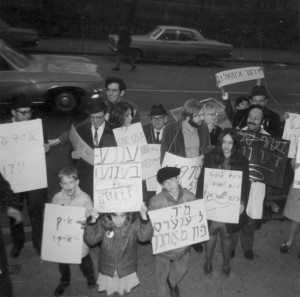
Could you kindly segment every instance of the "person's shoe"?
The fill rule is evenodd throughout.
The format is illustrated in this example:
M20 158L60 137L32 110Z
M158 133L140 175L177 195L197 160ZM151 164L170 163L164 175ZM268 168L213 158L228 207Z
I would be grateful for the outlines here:
M113 71L120 71L120 68L118 67L116 67L111 70Z
M17 258L20 254L21 251L23 247L23 244L15 244L11 250L10 254L11 258Z
M226 277L229 277L231 272L230 267L227 267L223 265L222 269L222 273L220 273Z
M211 277L212 275L212 265L207 265L209 264L205 263L203 269L204 273L207 277Z
M232 249L230 257L233 258L235 257L235 249Z
M286 244L286 242L282 244L280 248L280 252L286 254L289 252L290 248L290 246Z
M135 70L137 66L135 64L133 67L132 65L131 71L135 71Z
M250 250L248 250L244 252L244 257L248 260L253 260L254 258L254 254L252 249Z
M89 277L87 280L87 284L89 289L94 289L92 288L96 287L96 282L94 277Z
M54 294L56 296L61 296L64 292L67 286L68 288L69 284L70 283L66 283L62 282L56 287Z
M197 253L202 253L203 251L203 247L201 243L197 243L192 245L194 249Z

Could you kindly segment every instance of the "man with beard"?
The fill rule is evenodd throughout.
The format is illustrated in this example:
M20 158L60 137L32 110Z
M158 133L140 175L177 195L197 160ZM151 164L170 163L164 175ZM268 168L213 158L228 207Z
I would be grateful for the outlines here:
M247 260L253 260L254 256L253 250L254 242L255 224L255 220L258 220L262 218L263 210L263 205L266 192L266 184L256 181L250 179L251 185L247 208L246 207L246 212L248 216L248 220L246 224L241 228L241 230L233 234L233 249L230 257L234 257L235 253L235 247L237 246L239 235L240 237L241 245L244 252L244 255ZM243 128L243 130L247 130L268 135L268 133L262 128L264 116L264 108L259 105L249 107L249 113L247 119L247 127Z
M181 157L192 158L200 156L207 152L211 146L210 139L209 131L207 126L204 122L204 116L201 104L194 99L190 99L184 103L182 113L182 119L174 123L167 126L164 130L161 142L161 163L163 159L166 152L168 152Z
M161 142L161 162L163 162L164 154L168 152L181 157L190 158L194 158L205 154L211 147L210 137L208 127L204 120L203 106L197 101L192 98L184 103L182 113L182 119L165 127ZM196 251L200 253L204 250L200 243L193 246Z

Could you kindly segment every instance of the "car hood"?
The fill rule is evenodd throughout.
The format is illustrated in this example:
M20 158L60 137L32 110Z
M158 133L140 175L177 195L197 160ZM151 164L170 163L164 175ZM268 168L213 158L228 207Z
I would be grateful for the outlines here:
M33 61L30 68L25 70L31 72L36 72L61 73L77 74L86 75L91 75L99 76L98 69L98 65L94 64L89 59L81 57L71 56L47 55L32 55Z

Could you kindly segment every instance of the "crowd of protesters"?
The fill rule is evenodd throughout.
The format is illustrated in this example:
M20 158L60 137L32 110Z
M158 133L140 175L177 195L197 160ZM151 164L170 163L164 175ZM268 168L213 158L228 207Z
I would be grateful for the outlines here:
M175 167L162 167L157 174L157 180L163 189L157 194L143 189L143 202L139 213L120 212L116 213L100 214L93 207L93 166L81 158L76 150L70 154L76 165L62 168L58 174L61 191L51 199L47 198L47 188L14 194L9 185L0 174L1 196L5 202L11 221L11 234L13 245L9 256L13 258L19 257L25 241L24 229L20 213L26 200L32 227L32 244L40 256L41 250L44 205L49 200L55 204L71 206L85 206L87 220L84 229L84 247L80 267L90 289L98 285L98 290L106 292L106 296L127 296L133 288L139 284L137 273L137 242L149 242L153 235L153 228L147 212L203 198L204 176L204 168L211 168L243 171L242 181L239 224L230 224L208 220L209 240L203 243L205 256L204 273L209 278L213 273L212 261L218 235L220 235L223 260L222 275L227 278L231 272L230 261L235 255L235 249L240 239L245 258L251 262L254 258L255 221L262 219L269 185L249 178L249 160L243 155L236 129L242 129L281 138L287 113L282 116L267 108L269 94L265 86L259 85L254 87L248 97L240 97L236 99L233 107L227 93L221 90L226 114L233 127L223 129L217 125L217 117L216 106L211 102L203 104L193 98L183 103L180 120L167 123L168 112L162 104L153 105L149 113L150 123L143 126L146 139L149 144L161 144L161 164L166 152L185 158L192 158L203 156L203 163L195 195L179 184L180 169ZM140 121L139 108L133 102L123 99L126 89L125 81L116 77L107 77L105 85L108 99L100 98L91 100L86 109L87 119L77 125L75 129L86 144L93 149L118 146L112 129L129 126ZM158 297L180 297L178 284L187 272L190 246L161 253L156 255L156 288ZM291 230L287 239L280 248L281 253L289 252L300 224L300 207L299 190L291 187L283 214L291 220ZM32 106L30 99L21 94L12 98L10 123L26 121L31 120ZM12 296L5 247L2 236L0 236L0 296ZM56 297L62 295L71 282L70 265L65 263L59 263L61 277L58 285L53 292ZM44 130L44 146L46 157L50 149L69 141L70 131L64 132L55 139L48 139ZM99 273L97 279L93 273L93 263L89 253L89 246L99 245L98 269ZM202 253L202 244L194 244L195 250ZM272 211L278 211L276 205L272 203ZM299 165L292 159L292 164L296 169ZM118 61L115 71L120 67Z

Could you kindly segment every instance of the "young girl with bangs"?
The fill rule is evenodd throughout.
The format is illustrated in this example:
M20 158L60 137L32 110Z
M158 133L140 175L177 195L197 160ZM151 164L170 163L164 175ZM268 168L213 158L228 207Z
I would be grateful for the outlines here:
M87 220L87 224L84 233L84 240L90 245L95 245L101 243L99 246L99 254L98 265L99 275L97 283L99 286L99 292L105 291L107 297L127 296L130 291L140 283L136 273L137 269L137 241L143 242L150 241L152 237L152 227L147 214L147 207L142 203L139 217L136 213L108 213L99 215L97 210L93 209L91 215Z

